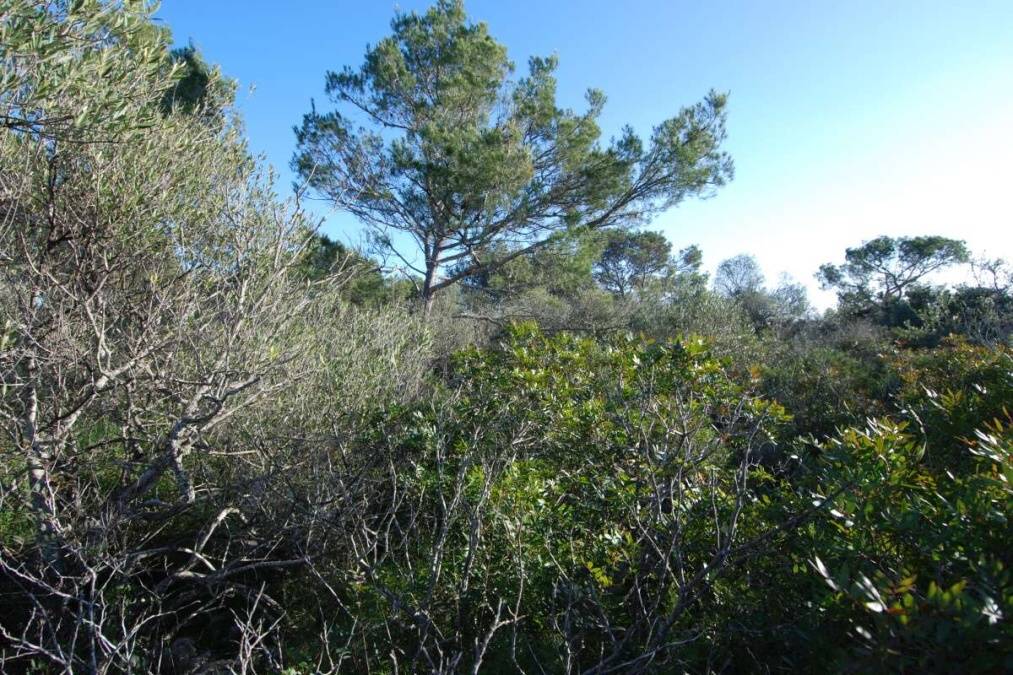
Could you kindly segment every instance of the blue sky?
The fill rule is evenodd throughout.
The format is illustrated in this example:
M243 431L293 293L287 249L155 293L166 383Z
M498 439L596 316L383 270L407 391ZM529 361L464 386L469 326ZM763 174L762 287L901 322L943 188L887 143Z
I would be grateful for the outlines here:
M530 55L558 54L560 102L579 109L587 86L603 89L610 99L601 122L608 135L630 122L641 134L714 88L731 92L727 149L736 161L736 179L712 199L687 203L657 218L650 227L664 232L677 248L695 243L702 247L707 268L742 251L755 254L771 282L784 272L807 284L817 305L826 306L832 297L818 291L812 276L820 263L840 260L846 247L879 235L939 234L965 239L975 253L1013 258L1013 1L882 0L763 2L644 0L472 0L465 5L473 19L485 21L521 69ZM321 109L329 106L323 94L324 72L360 64L366 45L386 36L394 10L423 10L429 2L309 0L164 0L158 14L181 44L191 40L241 86L238 102L246 122L250 144L278 169L285 192L293 179L287 165L295 145L293 131L314 98ZM319 206L327 233L352 243L359 241L359 225L351 218Z

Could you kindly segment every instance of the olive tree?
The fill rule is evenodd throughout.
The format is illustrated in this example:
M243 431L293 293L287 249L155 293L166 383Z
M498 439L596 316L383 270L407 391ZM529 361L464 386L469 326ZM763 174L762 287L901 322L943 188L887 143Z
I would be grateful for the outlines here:
M0 669L43 667L56 672L188 671L216 660L222 668L281 667L277 628L282 611L263 584L266 575L304 566L309 556L306 537L261 487L267 475L295 469L280 464L288 447L310 448L281 423L301 410L291 388L321 377L319 341L307 338L308 324L324 331L343 277L340 268L309 282L302 269L313 229L296 204L279 202L269 177L249 155L228 109L207 110L217 98L189 107L164 104L183 72L174 66L166 32L152 23L147 3L30 1L5 2L0 31L0 237L0 465L3 477L0 489L0 581L5 591L5 609L0 615ZM211 652L199 649L202 629L219 625ZM275 424L258 426L254 413ZM289 410L269 410L272 400Z

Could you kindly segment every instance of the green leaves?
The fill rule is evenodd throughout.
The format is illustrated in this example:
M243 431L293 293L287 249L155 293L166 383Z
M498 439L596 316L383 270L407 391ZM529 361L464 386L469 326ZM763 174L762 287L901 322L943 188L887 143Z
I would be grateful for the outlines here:
M808 559L822 584L823 621L850 626L858 638L840 657L868 668L882 662L937 670L957 667L973 670L1001 669L1002 658L989 650L1007 631L995 617L1013 610L1013 585L1007 572L1009 519L1013 498L1007 475L1012 460L1009 419L989 419L996 408L1009 402L1007 350L986 350L957 342L934 352L909 355L900 364L905 386L897 421L874 420L864 429L845 429L827 444L817 463L824 465L812 489L823 494L839 493L813 530Z
M887 313L893 304L903 300L910 289L930 273L950 266L967 262L969 254L964 242L937 236L895 237L881 236L846 251L844 264L837 266L828 263L821 266L817 276L824 288L836 289L843 308L852 313L867 313L874 308Z
M335 103L352 112L362 129L339 113L307 114L297 132L298 147L292 165L315 189L380 233L392 229L408 233L417 249L390 249L410 270L422 277L422 294L429 303L436 292L466 278L497 269L514 258L551 244L553 235L575 227L590 230L638 223L692 195L707 194L732 177L731 161L719 148L724 138L725 97L714 92L656 128L648 147L628 129L612 144L602 145L597 120L605 101L604 93L589 89L583 114L556 106L555 57L530 59L528 76L511 83L513 68L505 48L491 37L485 24L468 22L461 1L438 1L425 13L398 14L391 24L392 34L367 51L362 67L327 74L327 91Z
M6 129L47 139L66 139L81 142L108 141L149 125L158 111L156 101L178 75L168 63L169 33L149 20L152 9L147 3L109 3L103 2L55 3L45 6L22 0L11 0L4 5L4 19L0 24L0 59L6 64L0 86L0 126Z
M500 598L514 598L526 618L520 634L537 649L553 649L560 621L573 602L588 617L602 616L615 625L629 624L630 644L647 650L652 634L648 627L671 612L682 613L681 594L694 592L674 570L681 567L690 580L719 575L725 564L714 552L715 537L736 539L735 512L754 495L745 485L754 479L749 454L754 435L772 429L784 418L783 408L753 396L729 374L724 363L711 355L707 341L697 337L661 344L628 335L601 341L566 333L544 334L532 323L508 327L497 346L467 349L454 356L446 391L411 415L388 421L386 451L419 467L418 473L404 472L392 492L420 506L398 518L417 522L410 566L391 568L390 588L410 588L420 598L418 571L441 536L441 524L449 523L439 582L428 614L444 633L455 629L455 614L448 609L465 600L460 589L467 587L469 607L495 606ZM598 658L592 645L608 644L608 629L595 620L585 623L586 659ZM646 617L632 610L623 598L640 595L655 608ZM748 507L742 515L752 529L763 524ZM756 469L756 480L772 485L776 480ZM760 509L772 512L780 508L769 499Z

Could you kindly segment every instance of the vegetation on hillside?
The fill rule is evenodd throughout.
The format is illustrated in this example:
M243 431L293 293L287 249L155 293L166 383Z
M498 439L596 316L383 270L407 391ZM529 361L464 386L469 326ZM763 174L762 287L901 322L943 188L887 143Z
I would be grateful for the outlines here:
M652 213L717 188L732 176L723 149L725 97L714 93L658 125L646 141L629 131L609 145L598 141L602 93L590 91L585 113L555 104L554 58L535 59L516 81L505 50L453 0L394 18L391 36L368 50L363 67L328 75L328 91L346 112L310 112L297 132L294 165L312 189L360 217L378 249L358 252L324 237L294 198L279 198L269 169L248 151L232 101L234 87L192 47L177 49L141 0L0 0L0 668L5 672L339 672L368 673L1005 672L1013 669L1011 522L1013 494L1013 276L1003 260L973 260L963 242L934 236L859 241L818 273L840 302L819 315L793 279L770 285L748 253L720 263L713 281L702 270L703 251L640 228ZM971 264L976 284L932 286L933 270Z

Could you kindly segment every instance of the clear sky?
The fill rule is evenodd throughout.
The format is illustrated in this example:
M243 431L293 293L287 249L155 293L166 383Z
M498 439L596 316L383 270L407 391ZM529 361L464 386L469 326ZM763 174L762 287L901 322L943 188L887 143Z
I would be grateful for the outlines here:
M608 136L628 122L644 136L656 124L714 88L731 92L727 149L736 161L736 179L713 199L687 203L657 218L650 228L664 231L677 248L698 243L710 270L723 259L744 251L755 255L772 283L784 271L806 284L818 305L826 306L831 297L818 291L812 276L820 263L840 260L846 247L879 235L939 234L964 239L976 254L1013 258L1013 0L862 0L730 1L624 0L465 0L470 16L487 24L521 70L530 55L558 54L561 104L579 108L587 86L603 89L609 100L602 122ZM423 10L429 2L372 0L164 0L158 14L181 44L191 40L241 86L238 100L253 151L262 152L278 170L285 191L293 180L288 165L294 146L293 130L315 97L319 108L329 108L323 92L324 72L361 64L365 46L386 36L395 8ZM360 226L348 216L321 209L328 234L355 244Z

